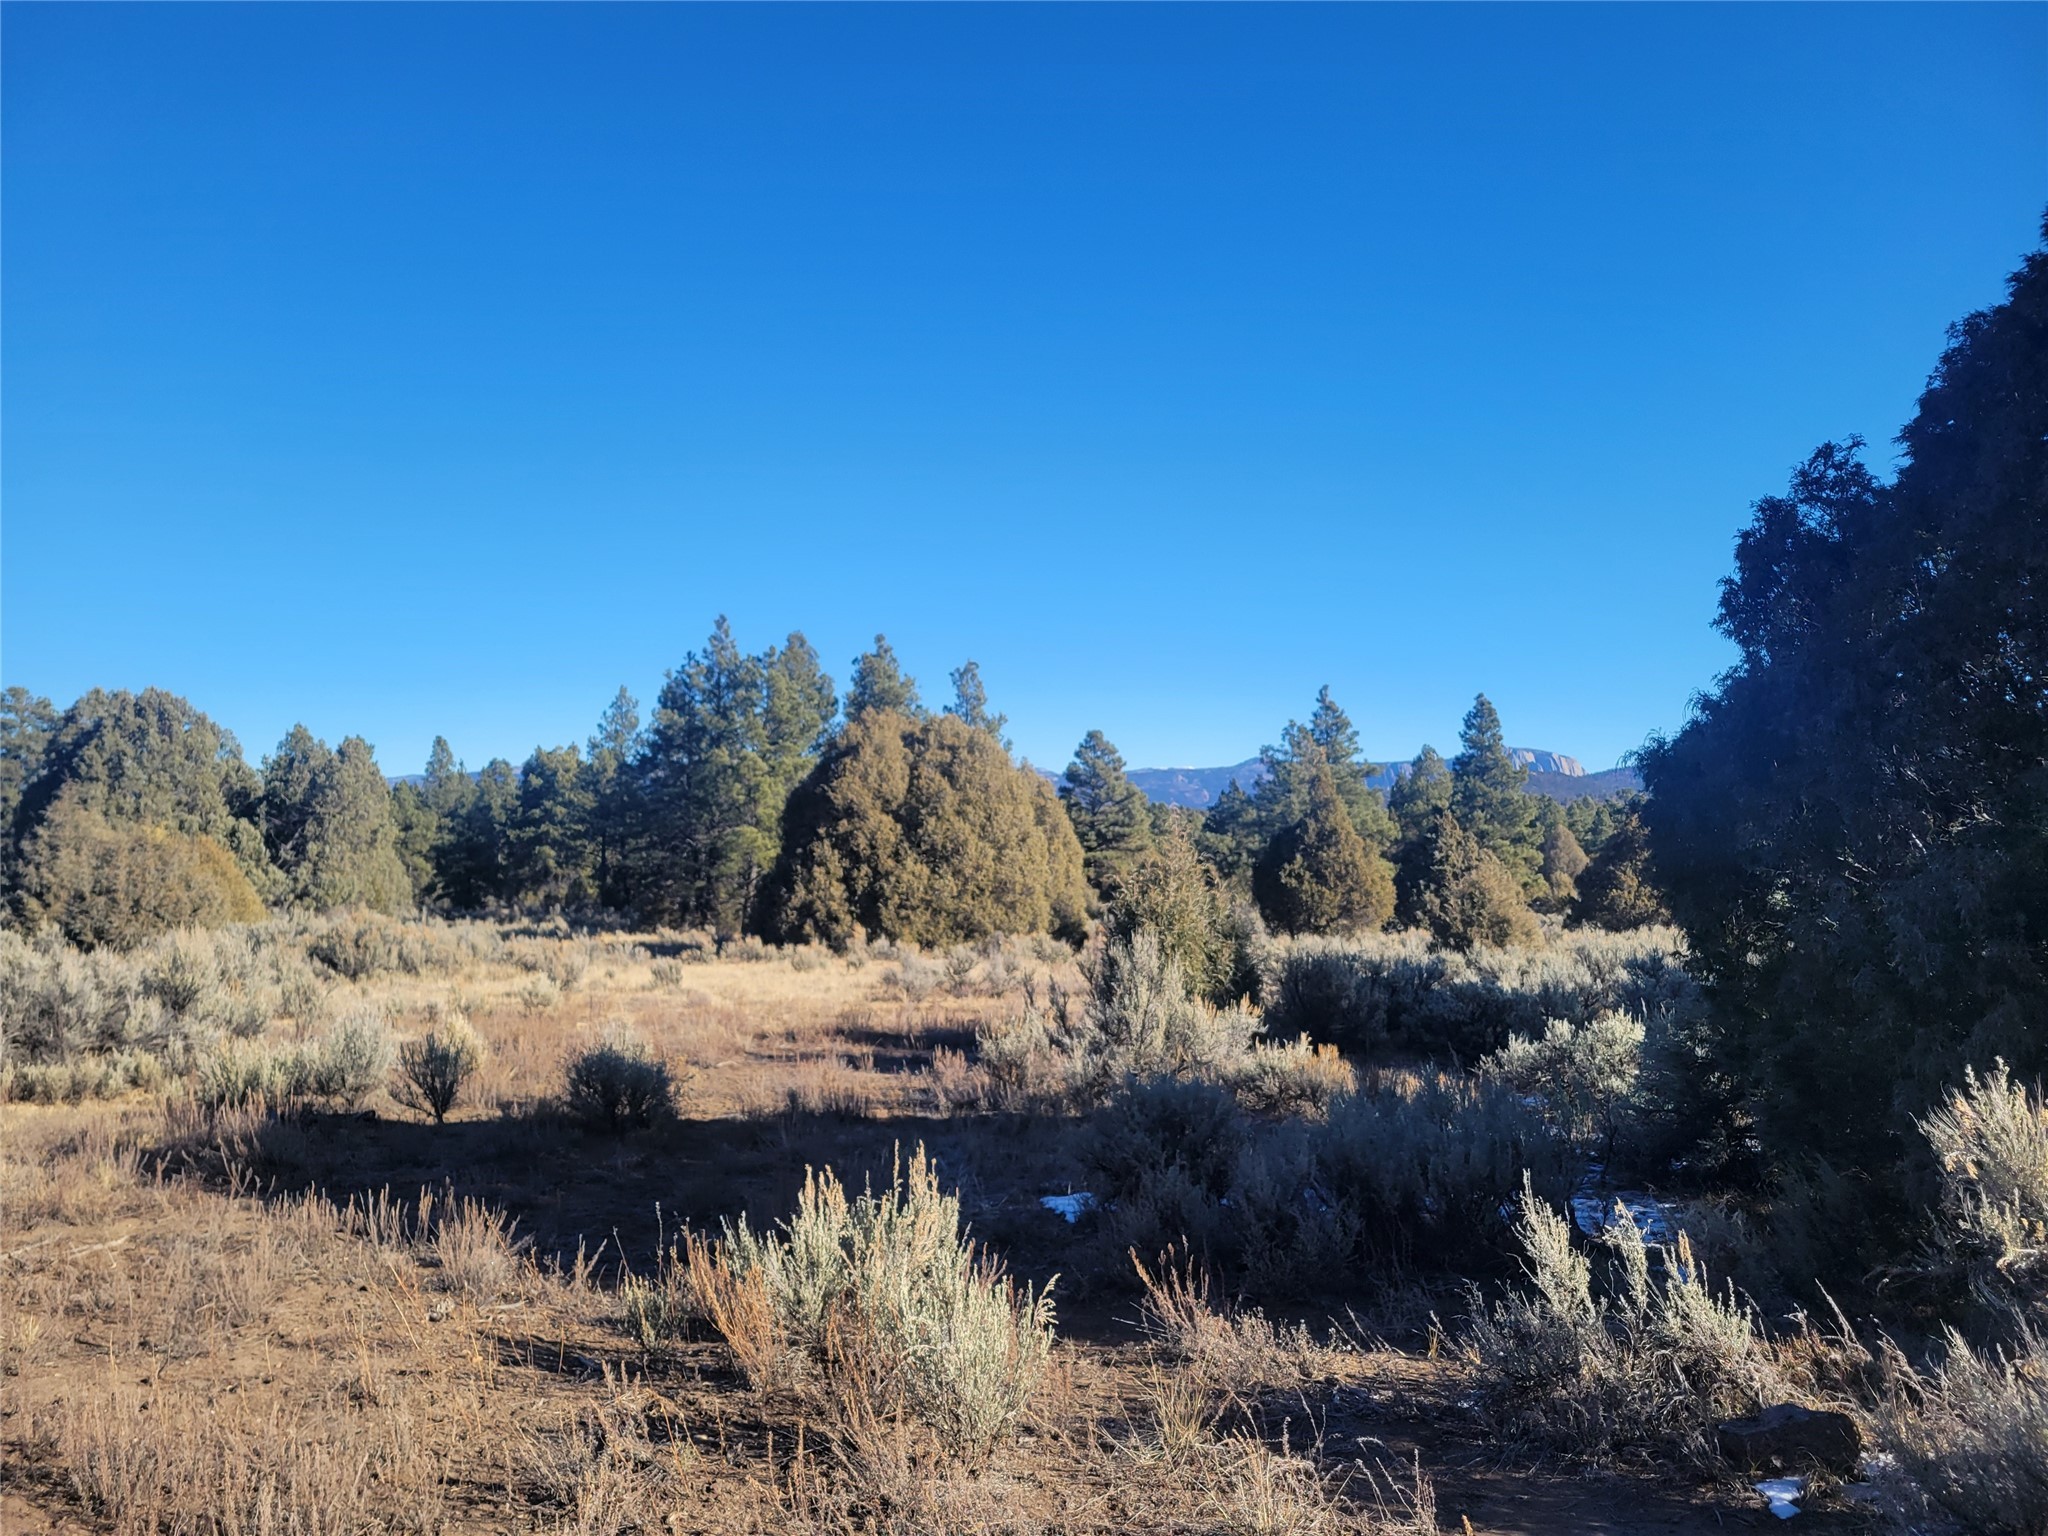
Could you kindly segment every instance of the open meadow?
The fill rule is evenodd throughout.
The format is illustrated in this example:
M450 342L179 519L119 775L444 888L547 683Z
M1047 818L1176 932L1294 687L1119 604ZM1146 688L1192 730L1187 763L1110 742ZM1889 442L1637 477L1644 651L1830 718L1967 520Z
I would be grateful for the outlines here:
M1517 1224L1563 1212L1640 1098L1632 1060L1611 1103L1379 1065L1360 1073L1340 1052L1250 1039L1247 1015L1145 1020L1096 953L1007 939L930 955L882 944L839 955L678 933L571 932L565 924L424 923L345 915L170 937L125 957L2 936L9 1017L72 1033L8 1067L0 1279L5 1288L6 1529L138 1532L567 1531L1706 1531L1769 1517L1711 1446L1713 1420L1789 1395L1848 1408L1872 1434L1887 1422L1876 1360L1838 1319L1769 1317L1650 1253L1641 1318L1614 1326L1612 1358L1537 1361L1560 1342L1510 1260ZM1399 1005L1509 1023L1685 1006L1667 932L1621 938L1563 936L1453 990L1443 971ZM1133 1049L1148 1026L1200 1057L1176 1083L1090 1087L1091 1053ZM463 1038L471 1051L442 1124L407 1076L421 1040ZM1879 1516L1818 1483L1805 1524L1861 1529ZM1262 960L1274 982L1332 964L1328 947L1276 945ZM1384 969L1424 952L1396 937L1369 946ZM1041 1198L1087 1192L1070 1221Z

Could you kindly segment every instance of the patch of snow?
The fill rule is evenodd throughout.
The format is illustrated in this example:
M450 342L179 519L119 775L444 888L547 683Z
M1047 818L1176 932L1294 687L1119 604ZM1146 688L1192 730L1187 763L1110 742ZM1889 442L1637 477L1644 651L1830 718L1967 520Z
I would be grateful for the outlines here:
M1754 1489L1766 1499L1769 1510L1776 1517L1782 1520L1793 1518L1801 1512L1795 1501L1804 1496L1806 1479L1801 1476L1790 1476L1761 1481L1753 1485Z
M1097 1204L1096 1198L1091 1192L1076 1192L1062 1195L1049 1195L1039 1197L1041 1206L1061 1216L1070 1224L1077 1223L1082 1215L1095 1209Z

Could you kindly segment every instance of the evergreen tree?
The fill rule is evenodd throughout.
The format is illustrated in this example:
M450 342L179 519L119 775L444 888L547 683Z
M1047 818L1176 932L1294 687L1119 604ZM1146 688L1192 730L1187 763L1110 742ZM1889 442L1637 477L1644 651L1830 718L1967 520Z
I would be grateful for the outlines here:
M1451 763L1451 807L1461 827L1510 868L1532 876L1537 862L1537 842L1533 830L1536 807L1526 788L1528 772L1506 749L1498 713L1484 694L1479 694L1461 726L1461 750Z
M1266 922L1289 934L1330 934L1383 928L1394 907L1393 874L1383 858L1365 846L1340 796L1335 775L1326 761L1310 763L1303 792L1304 806L1301 819L1274 837L1253 871L1254 893Z
M789 942L820 941L842 947L864 934L940 946L1002 932L1048 931L1077 940L1085 929L1087 897L1079 842L1050 785L1034 771L1015 764L995 737L947 713L916 718L897 710L870 709L853 714L788 804L783 851L764 902L766 931Z
M210 839L231 851L252 889L267 900L281 885L268 859L261 830L260 781L244 760L234 737L181 697L154 688L138 694L94 689L69 706L46 735L32 772L25 773L12 831L17 851L60 795L69 794L77 809L94 812L115 826L140 825Z
M414 888L401 860L390 792L367 741L352 736L332 751L302 724L295 725L263 767L261 801L265 837L273 860L285 878L287 899L319 911L353 904L398 912L410 902Z
M1900 441L1905 457L1889 486L1860 463L1858 444L1824 445L1794 475L1789 493L1758 501L1723 590L1718 624L1739 654L1676 737L1656 743L1642 757L1652 866L1712 1000L1717 1037L1705 1071L1742 1087L1762 1145L1778 1159L1818 1153L1837 1167L1884 1175L1926 1151L1912 1124L1964 1071L2003 1058L2020 1079L2048 1070L2040 1003L2048 988L2048 632L2041 596L2048 578L2048 250L2035 250L2012 278L2005 302L1959 322Z
M1233 954L1224 901L1212 873L1199 854L1194 838L1194 818L1184 811L1169 818L1164 832L1141 854L1117 884L1106 922L1110 937L1128 942L1144 931L1154 934L1166 955L1180 961L1191 993L1222 1005L1234 1000L1231 996Z
M1100 730L1091 730L1078 746L1058 791L1082 848L1089 882L1099 892L1108 893L1152 842L1149 803L1144 793L1128 778L1123 758Z
M30 694L27 689L14 684L0 694L0 846L4 844L18 812L26 785L39 771L43 756L61 718L49 699Z
M1560 908L1572 902L1577 897L1577 882L1588 865L1588 857L1568 825L1560 815L1546 835L1542 847L1542 873L1551 901Z
M665 683L635 771L642 808L642 836L636 852L635 906L654 920L705 925L733 934L753 925L758 887L779 854L782 816L789 794L815 762L834 708L833 688L804 637L793 633L783 647L752 658L741 653L721 616L703 653L693 653Z
M1002 735L1008 717L989 712L987 695L977 662L971 659L950 674L954 690L954 701L945 711L972 727L988 731L1007 747L1011 744Z
M73 785L51 803L26 840L21 864L19 900L29 925L52 924L77 946L128 946L178 927L213 927L261 919L265 908L234 857L212 837L178 832L167 825L128 820L116 823L87 805L89 795Z
M429 806L420 785L402 780L391 788L391 807L396 836L395 851L409 884L409 905L423 905L434 899L436 892L435 852L441 840L440 822Z
M1460 826L1452 810L1436 811L1423 832L1406 850L1397 881L1397 906L1405 924L1428 929L1438 944L1458 950L1535 943L1541 934L1515 880L1500 861Z
M593 781L576 745L550 749L536 748L519 771L516 814L508 832L507 863L508 897L554 910L587 902L592 896L594 857L589 837Z
M1378 855L1393 841L1394 828L1381 793L1369 785L1369 777L1381 770L1361 757L1355 728L1324 686L1319 693L1316 708L1307 726L1289 721L1280 746L1263 747L1260 758L1266 771L1253 794L1262 846L1306 814L1309 781L1319 769L1327 769L1340 800L1368 849Z
M1307 731L1320 750L1331 771L1338 796L1367 847L1376 853L1384 851L1394 840L1395 830L1383 794L1371 786L1370 779L1384 771L1382 765L1369 762L1363 757L1357 732L1345 711L1336 703L1326 684L1320 689Z
M1438 811L1451 808L1452 780L1449 766L1433 747L1425 745L1404 774L1398 778L1388 793L1388 807L1404 843L1420 835L1429 825Z
M596 898L609 907L622 908L630 903L630 885L625 875L630 866L629 850L638 818L636 779L629 769L640 743L639 703L623 685L602 714L586 748L590 789L588 837L594 865L593 876Z
M853 663L852 682L844 705L848 724L871 711L886 710L915 715L921 711L915 680L904 674L895 652L884 635L877 633L873 650L858 656Z
M1574 915L1579 922L1612 930L1624 930L1671 921L1670 914L1650 872L1650 849L1647 830L1638 815L1629 811L1621 820L1576 881Z
M442 822L443 838L438 852L436 886L443 901L458 910L479 911L506 899L509 892L507 849L510 829L517 817L519 791L517 773L508 760L492 759L473 779L465 773L460 776L467 787L449 798L457 807Z
M1196 846L1226 886L1241 892L1248 890L1253 867L1268 841L1257 802L1233 778L1204 816Z

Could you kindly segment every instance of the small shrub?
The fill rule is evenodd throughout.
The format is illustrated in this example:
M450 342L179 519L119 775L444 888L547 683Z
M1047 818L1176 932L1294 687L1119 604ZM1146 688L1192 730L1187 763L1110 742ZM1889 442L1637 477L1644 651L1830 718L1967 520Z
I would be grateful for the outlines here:
M1290 1042L1255 1043L1230 1079L1241 1105L1255 1112L1271 1115L1296 1114L1320 1119L1326 1116L1334 1103L1357 1088L1356 1075L1334 1045L1313 1043L1305 1035Z
M1581 1146L1603 1141L1611 1154L1620 1111L1635 1089L1641 1070L1645 1030L1641 1021L1611 1010L1578 1027L1564 1019L1550 1019L1540 1039L1511 1034L1507 1045L1481 1065L1482 1075L1508 1082L1520 1093L1540 1099L1554 1124Z
M1499 1434L1537 1442L1570 1456L1596 1460L1624 1454L1662 1459L1675 1455L1704 1466L1711 1459L1711 1430L1717 1421L1753 1411L1783 1388L1755 1330L1752 1315L1731 1293L1715 1296L1683 1233L1674 1249L1653 1255L1624 1208L1607 1229L1618 1273L1612 1297L1595 1297L1591 1264L1574 1245L1569 1223L1525 1186L1517 1223L1530 1290L1512 1292L1490 1309L1476 1306L1465 1345L1478 1373L1480 1404Z
M618 1293L622 1320L643 1349L651 1350L680 1344L694 1336L697 1325L706 1319L705 1308L693 1285L686 1256L673 1248L658 1258L653 1276L645 1278L629 1273L623 1276Z
M1949 1245L1970 1276L1979 1297L1997 1307L2011 1307L2038 1296L2048 1275L2048 1106L2040 1092L2012 1082L2002 1059L1983 1079L1966 1067L1964 1085L1918 1124L1933 1149L1942 1173L1941 1220Z
M1886 1347L1887 1392L1876 1416L1879 1438L1911 1482L1907 1500L1986 1536L2039 1536L2048 1530L2048 1342L2029 1327L2011 1352L1976 1351L1954 1330L1948 1330L1945 1361L1923 1375L1892 1345Z
M645 1127L673 1113L674 1085L669 1067L628 1031L617 1031L604 1042L574 1055L567 1063L565 1101L570 1112L587 1124L616 1133L635 1127Z
M658 990L678 990L684 985L686 973L684 963L680 960L672 958L660 958L652 961L650 967L651 985Z
M359 1007L337 1020L308 1058L306 1073L308 1091L349 1111L359 1108L386 1079L393 1059L393 1043L390 1030L382 1011L374 1007Z
M796 1214L777 1231L757 1234L742 1220L726 1227L721 1242L689 1241L691 1282L717 1328L757 1387L785 1381L797 1367L816 1375L822 1399L846 1433L897 1410L927 1427L951 1455L982 1459L1015 1426L1044 1377L1054 1333L1050 1295L1020 1288L961 1235L958 1198L941 1191L934 1166L919 1146L907 1167L898 1162L887 1189L850 1199L830 1170L807 1174Z
M518 1003L525 1012L531 1015L543 1013L555 1007L560 1002L561 990L551 978L537 975L522 983L515 994Z
M492 1301L516 1289L526 1274L525 1253L531 1241L516 1235L516 1225L502 1212L474 1199L424 1193L420 1203L418 1231L427 1255L434 1264L434 1286L474 1302Z
M485 1045L460 1012L453 1012L436 1022L423 1037L404 1042L398 1050L398 1074L392 1096L407 1107L431 1114L437 1124L445 1122L465 1086L485 1060Z

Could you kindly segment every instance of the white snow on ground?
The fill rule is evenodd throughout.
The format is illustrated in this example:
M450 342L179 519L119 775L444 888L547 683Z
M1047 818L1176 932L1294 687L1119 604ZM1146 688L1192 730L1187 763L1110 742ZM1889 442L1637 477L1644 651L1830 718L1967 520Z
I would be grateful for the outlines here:
M1093 1194L1088 1192L1077 1192L1068 1194L1040 1196L1040 1203L1043 1207L1060 1215L1070 1224L1077 1223L1082 1214L1094 1209L1097 1202Z
M1804 1496L1806 1479L1800 1475L1764 1480L1751 1486L1766 1499L1770 1513L1782 1520L1792 1518L1801 1512L1795 1500Z

